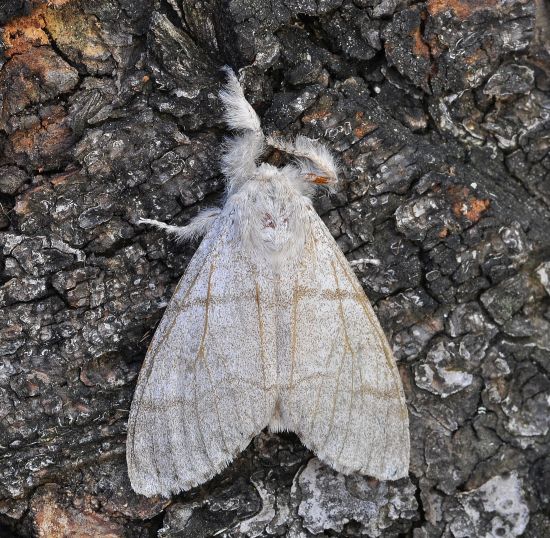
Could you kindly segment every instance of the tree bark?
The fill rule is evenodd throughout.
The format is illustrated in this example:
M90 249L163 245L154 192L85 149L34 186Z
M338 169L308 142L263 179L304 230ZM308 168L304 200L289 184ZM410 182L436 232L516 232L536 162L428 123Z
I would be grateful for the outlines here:
M550 535L549 403L550 399L550 84L548 2L544 0L272 0L100 0L0 1L2 32L0 139L0 536L205 537L307 536L438 537ZM217 93L223 78L218 68L227 63L239 70L247 97L261 116L266 133L302 134L325 141L341 159L343 187L334 195L318 196L315 205L349 259L370 258L380 263L358 266L359 275L395 351L406 391L411 421L412 460L409 479L385 483L362 477L343 477L320 463L292 434L260 434L226 471L202 487L170 499L138 497L130 488L125 462L126 421L137 374L156 325L196 246L178 245L159 232L136 225L139 216L184 225L200 208L221 202L222 185L217 159L225 131Z

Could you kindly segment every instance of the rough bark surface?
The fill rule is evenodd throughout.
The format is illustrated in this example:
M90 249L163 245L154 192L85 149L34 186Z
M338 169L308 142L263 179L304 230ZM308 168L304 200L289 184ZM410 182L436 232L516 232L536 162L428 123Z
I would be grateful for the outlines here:
M147 0L1 0L0 21L3 25L0 94L0 536L119 537L399 536L432 537L550 536L549 406L550 402L550 93L548 2L542 0ZM155 327L195 247L179 246L160 233L134 224L140 215L182 225L202 207L219 201L222 187L216 159L224 134L217 91L223 78L217 68L226 63L240 69L247 96L261 115L267 132L300 133L326 141L342 159L344 187L335 195L318 197L316 206L349 259L378 259L357 269L398 357L411 417L412 458L410 478L384 484L362 477L342 477L320 463L291 435L260 434L232 466L205 486L171 499L146 499L131 492L124 460L126 422L136 376Z

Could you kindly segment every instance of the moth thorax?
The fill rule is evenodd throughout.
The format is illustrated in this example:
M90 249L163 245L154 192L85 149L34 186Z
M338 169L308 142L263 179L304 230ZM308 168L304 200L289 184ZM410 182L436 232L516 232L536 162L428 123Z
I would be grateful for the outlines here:
M304 235L303 214L296 209L293 204L267 203L263 200L254 206L244 220L241 237L243 241L243 246L252 259L258 258L274 264L297 257L302 252L304 245Z
M304 235L303 226L300 219L297 215L285 211L279 212L265 209L258 213L257 218L253 219L248 230L248 240L253 253L273 262L292 259L300 254L304 245Z
M252 258L258 258L277 265L282 261L291 260L303 252L305 232L303 198L296 190L292 188L284 177L268 177L248 182L235 198L236 212L238 216L238 227L244 251Z

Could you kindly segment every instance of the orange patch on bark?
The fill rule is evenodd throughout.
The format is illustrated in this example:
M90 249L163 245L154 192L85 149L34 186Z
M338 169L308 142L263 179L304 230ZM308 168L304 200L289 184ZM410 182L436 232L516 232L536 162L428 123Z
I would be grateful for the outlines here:
M101 514L94 512L86 508L79 510L63 505L67 503L63 501L57 491L58 487L47 485L32 499L31 506L35 535L39 538L64 538L71 536L82 538L93 538L99 536L106 538L122 538L124 531L122 525Z
M45 6L39 6L28 15L17 17L7 22L4 27L3 40L6 46L5 55L9 58L14 55L25 52L36 46L45 45L49 43L48 37L43 29L46 25L44 14Z
M4 99L0 127L5 127L5 121L11 116L23 110L30 105L50 99L75 87L78 82L78 72L69 65L48 46L42 46L13 56L4 66L0 73L0 91L4 90Z
M427 6L428 11L432 17L449 10L453 11L456 16L461 19L465 19L471 16L474 12L481 11L485 9L489 9L497 5L497 0L429 0Z
M35 195L39 195L39 193L43 192L45 193L52 189L47 185L39 185L26 190L17 200L14 209L15 213L20 216L24 216L28 215L31 211L30 205Z
M56 155L69 148L71 143L72 135L72 130L65 124L66 117L65 110L61 107L57 107L49 116L36 123L27 129L15 131L10 137L11 147L16 154L25 154Z
M4 28L3 39L6 47L5 54L7 58L28 51L34 47L50 44L49 34L63 51L71 49L81 54L84 60L91 62L101 62L111 54L102 40L96 18L83 12L70 4L71 0L50 1L39 5L32 10L30 14L14 18L7 23Z
M330 112L328 110L322 109L318 109L310 112L302 117L302 122L305 123L311 123L315 121L322 120L330 116Z
M465 217L473 223L478 222L484 212L487 211L490 206L490 201L486 199L479 199L472 195L467 187L455 187L453 186L448 189L452 202L452 208L453 212L456 217Z
M357 111L355 114L355 122L359 124L354 129L354 135L359 139L364 137L367 133L374 131L378 127L376 124L366 120L363 120L364 116L364 111Z
M364 121L358 126L354 128L354 134L358 139L362 138L367 134L373 131L377 128L376 124L370 122Z
M489 200L477 199L472 197L469 202L468 207L463 213L469 220L473 222L477 222L480 218L482 214L489 208L490 204Z
M68 5L62 9L51 9L46 11L44 16L48 30L58 46L66 51L77 51L82 57L84 63L93 65L106 59L110 54L101 37L96 17L84 13L76 7Z
M483 50L479 49L464 58L464 61L467 65L471 65L475 64L481 60L486 54Z
M413 53L417 56L421 56L427 59L431 58L430 57L430 49L424 40L421 31L420 27L415 28L410 34L413 39Z

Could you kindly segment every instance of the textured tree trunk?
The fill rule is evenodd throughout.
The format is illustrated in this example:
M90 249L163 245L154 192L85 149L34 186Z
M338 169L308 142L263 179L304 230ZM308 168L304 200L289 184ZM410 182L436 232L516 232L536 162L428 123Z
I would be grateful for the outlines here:
M543 0L139 0L1 0L2 44L0 87L0 536L78 537L339 536L489 537L550 536L549 404L550 400L550 84L548 3ZM227 63L238 69L248 98L261 115L266 132L301 133L327 142L341 158L343 187L336 195L318 197L316 206L349 259L370 258L380 262L357 267L360 277L389 337L400 366L410 411L412 452L410 478L386 483L362 477L342 477L320 463L294 436L262 433L224 473L197 489L170 500L137 496L130 488L124 457L127 416L137 374L153 331L196 246L179 246L160 233L134 224L139 216L182 225L201 208L220 201L222 183L216 160L224 132L217 93L222 80L218 67Z

